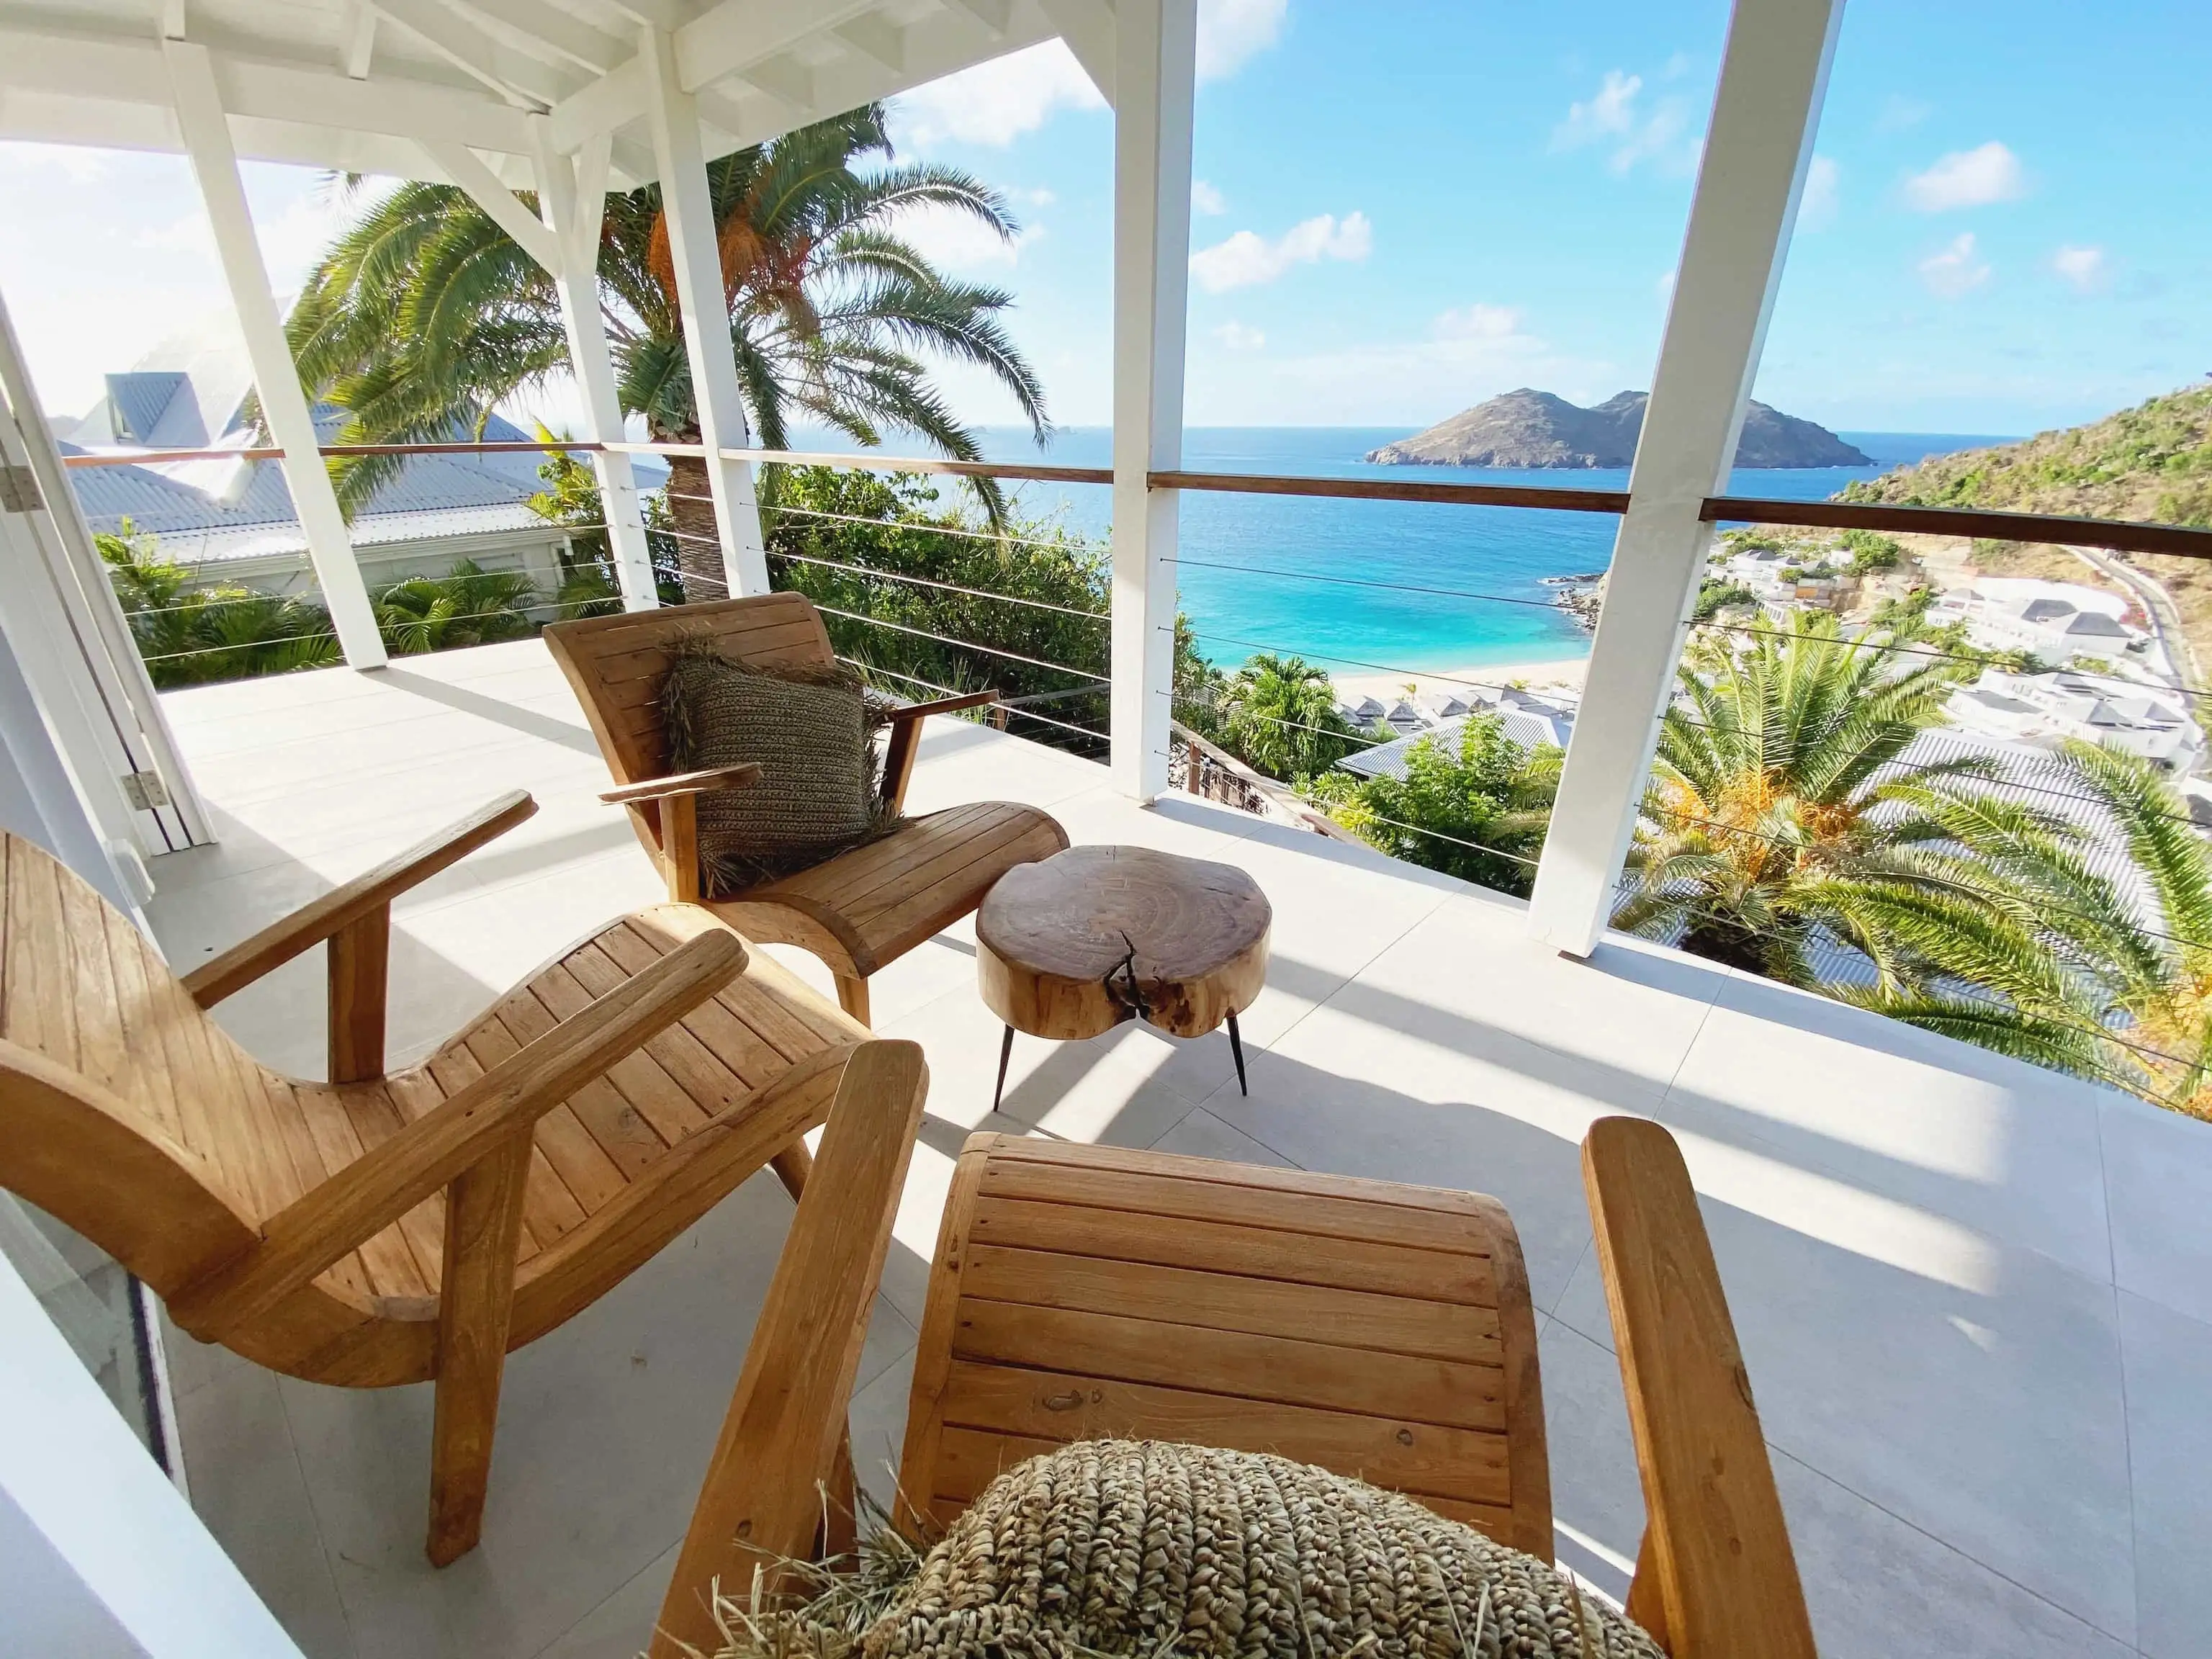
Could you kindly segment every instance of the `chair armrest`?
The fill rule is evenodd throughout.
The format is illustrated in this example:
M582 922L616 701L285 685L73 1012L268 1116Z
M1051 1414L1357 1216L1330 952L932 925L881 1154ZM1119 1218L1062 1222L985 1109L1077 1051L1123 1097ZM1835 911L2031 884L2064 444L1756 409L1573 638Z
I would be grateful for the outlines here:
M501 796L403 853L314 900L182 976L182 985L199 1006L209 1007L391 902L395 896L428 878L535 814L538 805L527 792L514 791Z
M888 720L894 724L915 721L931 715L953 713L997 702L1001 694L994 689L947 697L927 702L896 705L888 710Z
M820 1146L760 1315L650 1642L653 1659L714 1650L717 1632L711 1605L714 1586L740 1602L748 1601L757 1580L769 1607L790 1563L808 1558L826 1504L824 1487L844 1433L870 1307L878 1285L927 1093L927 1070L918 1044L877 1039L860 1045L847 1061Z
M755 763L740 763L645 781L600 792L599 799L608 804L623 805L679 796L712 793L744 787L758 781L763 769Z
M187 1330L216 1336L260 1316L516 1134L528 1135L538 1119L738 977L747 965L746 948L736 934L720 930L702 933L527 1044L441 1103L269 1218L256 1246L190 1286L171 1303L173 1316Z

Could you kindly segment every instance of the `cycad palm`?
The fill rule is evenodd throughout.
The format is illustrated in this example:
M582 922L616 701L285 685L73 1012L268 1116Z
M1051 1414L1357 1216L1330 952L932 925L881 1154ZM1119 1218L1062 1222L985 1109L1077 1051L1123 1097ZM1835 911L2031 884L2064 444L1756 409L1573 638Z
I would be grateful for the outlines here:
M937 166L860 167L892 153L881 106L871 106L716 160L708 167L732 350L757 441L787 447L789 419L803 414L873 446L887 428L912 432L958 459L980 459L979 444L932 383L920 353L983 368L1009 391L1041 437L1045 422L1041 384L1001 325L1007 292L949 279L892 228L899 215L921 208L949 209L1010 240L1018 229L1000 196L964 173ZM493 407L568 364L556 294L548 276L457 188L410 182L375 202L323 257L295 309L289 329L304 381L349 413L340 442L419 442L480 427ZM653 185L607 200L598 270L623 404L663 442L697 442L699 433L659 188ZM719 596L723 581L703 461L672 460L670 506L691 597ZM341 468L341 500L358 506L397 463L368 457ZM988 483L980 488L995 516L1003 504Z
M1656 769L1628 868L1637 885L1616 910L1615 925L1789 983L1818 983L1815 947L1823 931L1860 947L1890 977L1911 969L1881 927L1877 901L1895 891L1942 891L1941 850L1952 843L1951 819L1979 800L1996 764L1981 756L1908 764L1904 753L1921 733L1943 722L1942 703L1972 666L1925 658L1901 669L1884 633L1844 639L1833 617L1798 617L1781 639L1767 635L1741 653L1706 645L1692 650L1680 675L1680 696L1662 720Z

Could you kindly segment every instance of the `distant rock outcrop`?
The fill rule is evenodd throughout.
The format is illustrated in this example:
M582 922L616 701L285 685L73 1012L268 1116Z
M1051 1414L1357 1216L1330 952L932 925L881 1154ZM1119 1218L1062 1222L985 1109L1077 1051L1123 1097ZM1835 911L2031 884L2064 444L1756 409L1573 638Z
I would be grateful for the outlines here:
M1648 393L1625 391L1594 407L1583 408L1548 392L1523 388L1493 398L1407 440L1371 451L1368 461L1389 465L1437 465L1517 469L1627 467L1632 461ZM1735 464L1746 468L1826 468L1873 465L1872 459L1815 423L1784 415L1754 400L1749 406Z

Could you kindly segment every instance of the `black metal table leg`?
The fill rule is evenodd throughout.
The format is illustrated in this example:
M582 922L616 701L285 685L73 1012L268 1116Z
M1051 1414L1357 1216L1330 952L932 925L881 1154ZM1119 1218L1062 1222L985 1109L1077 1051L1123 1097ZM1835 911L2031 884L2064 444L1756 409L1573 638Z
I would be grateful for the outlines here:
M1007 1073L1015 1031L1015 1028L1010 1024L1005 1026L992 1109L995 1115L999 1108Z
M1227 1024L1241 1094L1249 1097L1244 1060L1237 1016L1232 1013L1228 1017Z

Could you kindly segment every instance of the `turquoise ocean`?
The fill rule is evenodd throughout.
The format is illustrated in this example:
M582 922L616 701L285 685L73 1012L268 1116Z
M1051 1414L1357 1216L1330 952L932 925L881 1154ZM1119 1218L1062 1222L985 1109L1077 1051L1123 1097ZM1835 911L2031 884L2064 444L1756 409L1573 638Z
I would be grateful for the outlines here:
M1336 674L1401 668L1422 671L1576 657L1587 653L1589 636L1552 601L1543 579L1603 571L1609 561L1618 520L1607 514L1421 503L1186 492L1181 501L1181 598L1207 657L1233 665L1258 649L1305 655ZM1626 470L1514 470L1373 465L1363 455L1411 433L1407 428L1194 428L1186 431L1184 466L1192 471L1615 489L1626 488ZM1840 434L1878 463L1868 468L1736 471L1733 493L1790 499L1821 500L1851 482L1927 456L2011 441L1992 435L1853 432ZM1108 428L1060 428L1042 454L1024 428L989 428L979 435L993 460L1104 467L1111 462ZM1025 514L1054 519L1087 538L1103 538L1109 521L1109 491L1103 487L1024 484L1017 495ZM1453 590L1449 595L1348 585L1354 582ZM807 434L799 441L832 447L825 434Z

